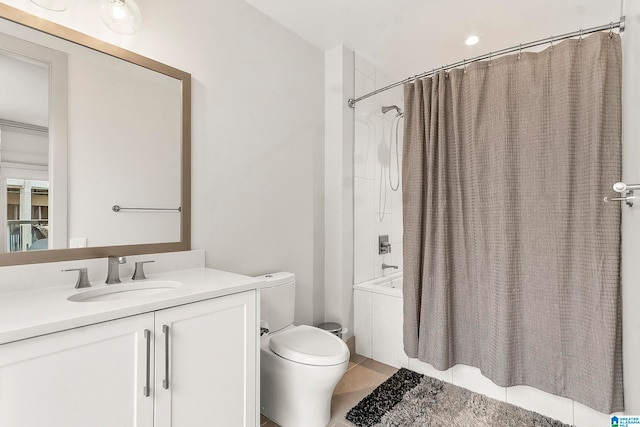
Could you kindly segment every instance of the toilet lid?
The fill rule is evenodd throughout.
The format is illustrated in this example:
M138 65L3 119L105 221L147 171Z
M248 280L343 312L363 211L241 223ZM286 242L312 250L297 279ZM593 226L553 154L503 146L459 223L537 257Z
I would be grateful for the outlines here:
M326 331L306 325L302 325L273 334L270 338L269 345L272 351L281 357L296 362L310 365L323 366L340 364L348 360L349 356L348 348L342 339Z

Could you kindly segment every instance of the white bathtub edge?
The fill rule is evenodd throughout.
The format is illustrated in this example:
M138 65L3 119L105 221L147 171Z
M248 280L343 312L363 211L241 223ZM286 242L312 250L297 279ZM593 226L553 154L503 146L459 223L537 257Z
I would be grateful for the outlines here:
M402 285L402 271L390 275L377 278L364 282L353 285L354 290L361 290L376 293L398 298L403 298Z

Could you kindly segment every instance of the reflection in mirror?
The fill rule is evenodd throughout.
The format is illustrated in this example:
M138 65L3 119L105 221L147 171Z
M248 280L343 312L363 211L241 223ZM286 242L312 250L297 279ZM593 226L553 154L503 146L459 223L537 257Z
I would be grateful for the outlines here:
M6 220L7 227L3 227L7 231L6 252L15 252L29 250L39 250L48 248L48 181L37 181L21 179L7 179L2 181L6 186L7 207Z
M0 252L15 252L50 248L49 233L51 226L49 215L50 167L49 163L50 139L49 127L50 121L50 100L66 99L66 75L58 73L56 94L50 84L50 68L66 70L66 58L62 53L2 34L0 38L0 79L3 83L3 95L0 100L0 205L7 208L0 210L0 233L1 238ZM64 108L63 103L58 103L60 109ZM64 245L65 240L59 240L59 244ZM62 188L61 197L67 192ZM58 149L65 153L64 147ZM66 117L66 111L60 115ZM59 186L67 184L59 182Z
M183 72L4 5L0 3L0 69L19 68L20 77L5 77L10 81L29 86L30 97L7 97L14 105L3 106L5 99L0 101L0 206L7 206L0 212L1 265L19 264L118 255L127 255L190 249L190 75ZM113 205L151 209L113 211ZM24 77L38 74L38 83L29 83ZM16 129L19 124L28 124L30 129ZM5 111L24 111L18 117ZM16 154L4 148L18 147ZM28 101L24 107L15 102Z
M128 207L174 208L180 207L180 135L181 101L180 82L173 78L90 51L69 54L68 147L68 216L69 238L92 247L144 243L176 242L180 240L180 213L176 211L122 211L116 214L112 209L113 205Z

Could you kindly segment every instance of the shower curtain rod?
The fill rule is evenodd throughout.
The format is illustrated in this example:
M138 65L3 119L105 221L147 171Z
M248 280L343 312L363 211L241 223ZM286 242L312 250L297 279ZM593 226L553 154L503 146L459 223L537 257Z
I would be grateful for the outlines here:
M585 35L605 30L613 31L613 29L619 29L619 33L624 32L625 26L625 17L621 16L620 21L576 31L558 36L553 36L524 44L521 44L472 58L467 60L463 60L449 65L413 76L368 93L357 98L349 98L348 103L349 107L354 108L356 103L360 101L390 89L421 78L431 76L437 72L452 69L461 66L465 66L471 63L486 59L490 59L513 52L538 46L549 43L553 44L554 42L565 39L575 37L581 37Z

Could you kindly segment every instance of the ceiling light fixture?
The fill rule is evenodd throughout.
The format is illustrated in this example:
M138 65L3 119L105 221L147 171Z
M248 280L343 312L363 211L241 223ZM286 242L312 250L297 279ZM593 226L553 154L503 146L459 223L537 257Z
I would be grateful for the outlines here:
M35 4L46 9L54 11L64 11L68 8L69 4L69 0L30 0Z
M133 34L137 32L141 25L141 12L134 0L99 0L99 9L100 15L103 21L108 28L113 31L120 34Z
M477 44L480 40L479 36L475 35L471 35L465 40L465 44L468 46L471 46Z

